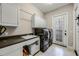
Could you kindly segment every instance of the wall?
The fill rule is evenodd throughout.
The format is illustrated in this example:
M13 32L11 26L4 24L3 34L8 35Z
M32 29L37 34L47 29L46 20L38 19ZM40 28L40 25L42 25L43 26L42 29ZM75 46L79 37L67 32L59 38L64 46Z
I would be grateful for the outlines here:
M17 27L7 27L7 31L5 32L8 32L8 35L23 34L32 33L31 21L29 20L28 19L28 15L26 20L24 20L20 18L19 22L19 26ZM31 4L27 3L25 4L17 4L19 5L18 8L21 9L22 9L27 12L31 14L35 14L41 17L43 17L43 13L38 9L34 6ZM30 19L31 19L31 18L30 17Z
M73 20L72 22L73 18L73 4L69 4L69 5L64 6L53 11L46 14L45 13L45 18L48 24L49 29L50 28L53 27L52 22L52 16L58 14L65 12L68 12L68 35L69 33L68 41L68 45L71 47L73 47Z
M78 22L78 20L75 20L74 21L74 33L75 45L75 51L76 49L78 56L79 54L79 25L77 24ZM75 3L74 6L74 11L75 9L74 13L75 11L74 18L75 19L76 19L77 16L78 18L79 12L79 3Z

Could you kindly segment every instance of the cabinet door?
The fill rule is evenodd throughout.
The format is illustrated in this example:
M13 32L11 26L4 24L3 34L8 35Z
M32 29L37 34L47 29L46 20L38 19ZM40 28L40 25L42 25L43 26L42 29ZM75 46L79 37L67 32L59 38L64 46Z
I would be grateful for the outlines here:
M32 18L32 27L36 27L39 28L37 27L41 28L45 28L46 27L46 23L44 19L43 18L39 16L33 15Z
M1 24L2 22L2 12L1 3L0 6L0 25L3 25Z
M23 54L22 50L23 52L23 43L19 43L14 45L13 45L0 49L0 56L22 56Z
M5 56L23 56L23 49L21 48L18 49L13 51L9 53L4 55Z
M9 26L17 26L18 24L18 15L17 12L18 14L17 7L16 6L12 4L6 4L8 3L4 4L6 3L2 4L2 25Z

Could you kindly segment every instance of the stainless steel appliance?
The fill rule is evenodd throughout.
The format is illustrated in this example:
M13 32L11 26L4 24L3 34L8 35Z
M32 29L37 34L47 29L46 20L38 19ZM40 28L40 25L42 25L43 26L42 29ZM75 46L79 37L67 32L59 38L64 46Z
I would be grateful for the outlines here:
M40 36L40 49L43 53L44 52L48 49L49 45L49 30L45 28L33 28L34 32L34 34Z
M51 46L53 42L53 30L51 29L49 29L49 46Z
M31 36L23 36L22 38L26 39L29 38L27 41L28 42L24 44L26 45L23 46L23 56L34 55L40 50L40 41L39 37L38 37L34 35L29 35ZM34 38L32 39L30 39L30 38Z

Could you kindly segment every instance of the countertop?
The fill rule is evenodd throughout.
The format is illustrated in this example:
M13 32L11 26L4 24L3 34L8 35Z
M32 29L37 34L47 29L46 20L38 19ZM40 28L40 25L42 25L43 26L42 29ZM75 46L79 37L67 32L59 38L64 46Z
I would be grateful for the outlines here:
M28 35L32 35L34 33L29 33L27 34L19 34L7 35L1 35L0 38L7 38L12 37L23 36Z
M13 45L21 42L23 42L37 37L37 36L34 36L33 35L30 37L27 34L28 38L27 39L24 39L25 37L18 36L18 37L10 37L10 38L6 38L4 39L2 38L2 39L0 39L0 49L8 46ZM32 36L33 36L33 37Z

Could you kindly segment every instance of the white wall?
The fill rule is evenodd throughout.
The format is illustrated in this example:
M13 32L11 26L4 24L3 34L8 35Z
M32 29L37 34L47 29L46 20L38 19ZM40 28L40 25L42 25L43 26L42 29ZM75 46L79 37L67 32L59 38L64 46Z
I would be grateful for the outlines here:
M71 47L73 47L73 20L72 22L73 18L73 4L69 4L69 5L64 6L53 11L49 13L45 14L45 18L48 24L49 29L50 28L53 27L52 24L52 16L58 14L65 12L68 12L68 35L69 33L68 41L68 45Z
M7 27L7 31L5 31L9 33L7 34L10 35L23 34L32 33L31 21L28 20L28 16L27 19L27 20L20 19L19 24L19 26L17 27ZM39 15L37 16L43 17L43 13L41 11L31 4L27 3L25 4L21 3L23 4L19 4L19 8L24 10L25 11L29 13Z
M77 21L79 20L74 20L74 33L75 45L75 51L76 49L78 56L79 54L79 27L77 23L79 22ZM79 3L75 3L74 6L74 19L76 19L77 16L78 18L79 12Z

